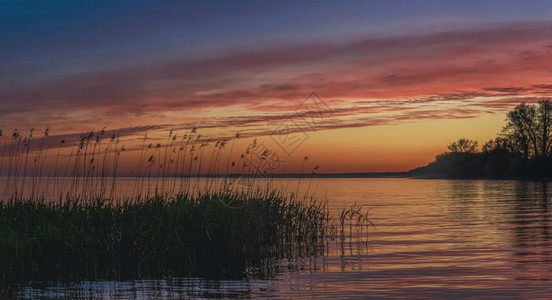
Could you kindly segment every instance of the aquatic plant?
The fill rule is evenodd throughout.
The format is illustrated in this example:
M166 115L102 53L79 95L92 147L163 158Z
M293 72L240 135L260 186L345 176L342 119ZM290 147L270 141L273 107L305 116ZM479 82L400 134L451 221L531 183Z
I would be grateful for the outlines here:
M16 130L9 141L4 137L0 169L6 176L5 192L0 207L0 287L7 287L35 280L41 281L116 280L154 277L195 276L206 278L228 278L250 276L269 276L277 271L275 261L285 258L312 257L324 255L325 239L345 226L344 220L357 218L357 225L367 220L359 210L352 208L342 215L341 223L334 224L325 202L319 202L306 194L299 198L299 188L289 195L275 188L271 177L279 160L269 149L262 149L255 139L236 162L231 157L237 133L231 143L227 162L222 162L223 151L229 140L217 141L208 153L210 140L203 139L194 128L180 137L172 129L164 143L158 143L146 134L142 140L142 148L135 148L139 155L134 175L124 185L129 189L118 192L118 170L122 153L126 150L117 133L107 134L105 130L83 133L76 142L69 142L64 138L51 139L47 129L42 138L33 138L32 132L26 137ZM50 152L52 144L59 148ZM311 190L312 175L307 190Z
M275 193L258 192L246 195L221 193L202 194L195 196L180 194L172 198L154 197L138 202L113 203L100 198L93 202L69 201L48 203L33 201L10 201L0 205L0 278L5 283L26 280L65 280L138 278L152 276L179 276L228 277L252 274L265 276L271 271L263 262L270 259L320 254L326 228L327 212L322 204L311 203L307 205L287 199ZM230 207L224 203L233 203L239 207Z

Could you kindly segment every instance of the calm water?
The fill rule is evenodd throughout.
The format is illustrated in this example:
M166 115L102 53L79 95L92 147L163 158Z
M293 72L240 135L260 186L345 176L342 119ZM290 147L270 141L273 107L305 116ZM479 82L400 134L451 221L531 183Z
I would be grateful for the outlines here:
M552 298L552 217L551 212L552 184L536 182L391 179L321 179L310 186L321 198L326 197L332 211L354 203L365 205L376 228L369 228L368 238L347 240L344 244L338 241L328 241L328 254L323 258L280 261L280 271L274 278L264 279L206 281L200 278L179 278L125 282L84 282L65 285L54 283L35 283L22 290L22 297L52 296L57 297L108 297L135 298L164 297L168 298L265 297L303 298L317 297L336 298L443 297ZM296 187L296 180L278 179L277 183L292 190Z

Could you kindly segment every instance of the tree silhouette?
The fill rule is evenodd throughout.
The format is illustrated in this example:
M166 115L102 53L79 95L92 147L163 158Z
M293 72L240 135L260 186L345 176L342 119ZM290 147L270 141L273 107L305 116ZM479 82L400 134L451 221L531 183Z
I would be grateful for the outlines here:
M514 144L512 140L503 136L499 136L494 139L492 139L485 143L482 148L482 152L485 153L501 153L505 152L510 153L516 153L518 148L516 144Z
M506 124L497 137L484 144L480 153L477 149L477 141L464 138L459 139L448 146L449 152L442 153L436 156L435 161L425 166L409 171L409 175L424 177L451 178L497 178L520 179L537 178L548 179L552 178L552 102L546 99L534 104L521 103L506 114Z
M456 142L451 143L448 147L448 149L452 152L475 153L477 152L478 143L477 141L463 138L459 138Z
M539 101L538 119L539 137L539 141L541 149L540 153L542 158L547 158L551 156L552 144L551 136L552 128L552 103L548 100Z
M521 103L507 114L507 123L503 129L502 134L509 140L512 145L516 145L516 150L522 154L524 158L550 158L552 150L552 140L551 136L552 130L552 104L549 99L539 101L537 105Z

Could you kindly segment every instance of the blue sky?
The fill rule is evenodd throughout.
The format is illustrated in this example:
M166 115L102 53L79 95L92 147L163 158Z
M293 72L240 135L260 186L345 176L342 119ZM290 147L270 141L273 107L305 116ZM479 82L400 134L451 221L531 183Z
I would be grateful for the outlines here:
M133 64L168 56L196 55L265 43L329 38L334 39L349 39L359 35L390 35L424 31L441 30L447 27L465 27L475 24L486 23L535 20L547 20L552 14L550 1L347 1L341 2L327 1L166 1L161 4L148 1L3 1L0 13L0 24L2 40L0 51L0 63L3 67L2 83L25 84L30 80L70 73L78 73L88 69L111 68L118 65Z
M482 132L461 131L457 134L478 134L482 138L490 138L500 127L503 113L522 101L533 102L552 94L552 2L546 1L180 1L1 1L0 8L0 124L6 130L49 126L59 134L71 134L105 127L132 135L145 128L185 128L194 124L207 128L211 136L233 136L236 129L251 137L269 135L274 121L293 117L294 108L312 91L317 91L337 113L320 123L317 130L354 139L367 134L383 135L382 126L395 126L397 132L404 131L407 124L433 124L437 128L451 128L439 123L463 119L462 128L470 128L467 123L485 124ZM406 159L393 168L412 166L431 159L447 141L444 136L428 142L415 161ZM390 138L388 148L403 149L406 145L398 145ZM362 149L370 146L350 143L347 147ZM371 170L385 170L380 166Z

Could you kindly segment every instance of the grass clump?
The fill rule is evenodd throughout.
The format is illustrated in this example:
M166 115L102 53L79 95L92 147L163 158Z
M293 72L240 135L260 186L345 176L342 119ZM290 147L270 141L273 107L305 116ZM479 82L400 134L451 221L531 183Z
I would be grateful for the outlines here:
M314 254L320 251L328 217L324 206L319 204L302 204L274 193L259 193L246 195L223 193L208 193L192 196L181 194L170 198L154 197L138 202L125 202L116 204L100 199L85 202L73 201L50 203L35 201L10 201L0 205L0 278L2 285L33 280L83 280L139 278L165 276L238 277L250 274L266 276L270 271L268 260Z
M127 147L121 144L117 133L89 132L72 141L64 136L51 137L47 128L43 137L33 137L33 129L25 137L16 129L10 138L3 137L4 145L0 147L0 174L5 183L4 192L0 196L0 297L10 296L9 292L31 282L58 282L132 280L148 278L195 277L217 279L270 276L279 271L278 260L323 256L329 238L337 235L353 237L354 229L363 227L367 220L356 206L341 213L341 223L333 224L325 203L309 200L313 176L309 179L306 195L299 196L301 176L297 182L297 189L288 195L273 186L273 176L281 163L277 153L253 141L238 158L233 155L235 141L240 138L239 132L230 140L214 141L201 136L194 127L180 136L171 130L164 142L144 135L141 146L132 145ZM118 176L123 152L135 158L129 177ZM306 156L300 169L302 174L308 158ZM228 155L223 151L228 143L231 147Z

